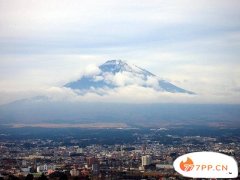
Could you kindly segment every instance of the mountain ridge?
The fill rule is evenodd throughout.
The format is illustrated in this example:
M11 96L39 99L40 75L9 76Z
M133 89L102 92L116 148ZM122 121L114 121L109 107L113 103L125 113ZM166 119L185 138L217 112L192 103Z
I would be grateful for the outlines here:
M86 76L86 75L75 81L69 82L63 86L75 90L83 90L88 91L86 90L106 88L112 89L124 86L136 84L137 85L148 88L153 88L154 90L173 93L178 93L195 94L194 92L181 88L165 80L161 79L157 76L149 71L143 68L139 67L135 65L130 65L124 61L120 60L108 60L103 64L98 67L100 72L94 75L90 76Z

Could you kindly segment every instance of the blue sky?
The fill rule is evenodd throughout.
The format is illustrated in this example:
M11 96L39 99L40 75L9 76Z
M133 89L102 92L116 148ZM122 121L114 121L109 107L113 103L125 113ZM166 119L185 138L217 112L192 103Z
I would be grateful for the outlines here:
M240 95L240 10L240 0L203 0L199 1L185 0L172 0L168 1L156 0L149 1L145 0L99 0L40 0L0 0L0 98L1 104L14 100L46 93L53 87L60 87L65 83L78 77L89 64L100 64L110 59L121 59L147 69L157 75L164 78L181 87L197 92L202 97L193 101L205 99L214 103L239 103Z

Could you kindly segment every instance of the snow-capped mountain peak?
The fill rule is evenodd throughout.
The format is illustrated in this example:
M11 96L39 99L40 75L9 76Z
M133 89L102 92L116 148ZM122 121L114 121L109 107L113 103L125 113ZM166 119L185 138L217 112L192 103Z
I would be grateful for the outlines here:
M101 65L99 67L102 72L110 72L115 74L119 72L129 72L137 74L141 74L147 76L155 76L155 75L144 69L140 68L137 66L133 64L131 65L121 60L110 60Z
M132 68L129 65L121 60L110 60L108 61L103 64L99 66L99 69L103 72L110 72L114 73L126 71L128 71Z
M135 65L131 65L121 60L110 60L99 66L99 73L94 75L81 77L79 80L65 84L67 85L64 86L73 89L87 92L88 90L97 89L112 89L124 86L132 85L136 85L147 88L151 88L158 91L164 91L174 93L183 93L194 94L194 93L178 87L174 85L167 81L161 79L152 73L146 70Z

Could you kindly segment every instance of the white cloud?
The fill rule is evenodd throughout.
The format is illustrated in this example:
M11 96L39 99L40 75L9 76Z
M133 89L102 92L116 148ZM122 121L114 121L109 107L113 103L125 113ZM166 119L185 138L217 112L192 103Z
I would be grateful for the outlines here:
M72 90L68 88L54 87L44 89L32 90L28 90L22 91L16 90L0 91L0 96L1 100L0 104L5 104L16 100L20 100L26 98L33 98L39 96L48 97L50 101L54 101L61 102L61 101L68 102L103 102L136 103L193 103L197 104L201 103L220 104L224 103L229 104L238 104L240 103L239 99L240 95L239 91L233 94L202 94L192 95L180 93L174 93L164 92L158 91L152 88L139 86L140 85L130 85L126 86L121 86L112 90L107 88L103 89L91 89L90 91L84 92Z
M94 76L100 74L101 71L98 66L94 64L91 64L87 66L84 71L84 75L87 76Z
M240 21L239 0L210 0L195 1L189 0L177 1L152 0L150 4L148 0L115 0L90 1L84 0L50 0L33 1L27 0L0 0L0 99L1 103L20 98L33 96L55 86L60 87L66 83L79 79L84 74L95 75L95 81L104 79L99 74L99 69L94 65L89 66L84 70L88 64L100 64L109 59L124 59L134 63L139 66L147 69L162 78L169 80L179 86L198 93L208 99L218 102L236 102L239 97L239 78L240 74L239 67L239 49L240 35L239 31ZM142 89L137 86L145 84L140 77L132 77L125 73L114 76L110 74L103 75L108 81L120 86L118 90L111 92L112 97L116 97L120 100L124 99L124 90L131 95L143 99L137 92L131 94L134 90L151 95L152 99L157 101L156 93L151 93L151 89ZM153 87L157 87L156 79L147 79L147 84ZM86 97L104 98L90 93L80 98L89 99ZM62 90L60 92L51 90L57 94L61 94ZM199 102L203 101L200 97ZM128 88L122 87L127 85Z
M159 79L155 77L151 76L149 77L148 77L146 81L146 85L154 88L155 89L159 89Z
M117 86L123 86L135 84L138 85L142 85L146 82L141 78L143 78L142 76L137 74L133 74L129 72L119 72L115 74L109 73L105 73L103 74L104 78L105 80L106 78L106 82L111 83Z
M97 81L95 82L100 81L104 80L104 77L100 75L96 75L98 76L94 76L94 81Z
M50 89L47 93L49 98L55 101L68 101L91 102L113 102L136 103L198 103L217 103L215 104L222 103L239 103L239 95L233 94L235 95L224 95L226 94L210 95L202 94L196 95L192 95L180 93L175 93L163 92L152 89L154 88L149 88L136 85L127 85L129 86L124 86L113 89L97 89L90 91L84 95L80 95L72 90L65 88L54 88Z

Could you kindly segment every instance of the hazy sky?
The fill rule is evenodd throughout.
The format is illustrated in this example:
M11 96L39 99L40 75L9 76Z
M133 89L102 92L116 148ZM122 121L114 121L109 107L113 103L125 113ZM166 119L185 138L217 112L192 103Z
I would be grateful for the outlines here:
M50 92L54 94L60 92L63 84L78 77L88 64L101 64L110 59L121 59L147 69L160 77L164 78L181 87L195 92L199 95L193 102L232 103L240 103L240 0L201 0L197 1L189 0L80 0L0 0L0 104L21 98L34 96ZM114 92L114 96L121 97L121 93L129 92L125 89ZM153 98L155 92L149 92ZM132 88L133 95L137 90ZM143 96L140 92L137 98Z

